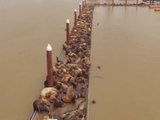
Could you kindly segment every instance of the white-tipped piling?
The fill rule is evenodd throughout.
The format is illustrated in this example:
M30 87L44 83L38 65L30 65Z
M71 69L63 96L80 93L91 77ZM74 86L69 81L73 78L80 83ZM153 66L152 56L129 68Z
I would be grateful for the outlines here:
M78 25L77 24L77 9L75 9L74 12L74 26Z
M50 44L48 44L46 48L47 51L52 51L52 48Z
M82 5L83 4L79 3L79 16L81 16L82 6Z
M69 34L71 33L69 33L70 29L69 26L70 22L68 18L66 21L66 42L68 46L69 44L70 38Z
M86 0L85 1L85 5L86 7L87 1Z
M69 18L68 20L67 18L66 23L70 23Z
M82 0L82 8L84 8L85 4L85 2L86 1Z
M52 48L50 44L48 44L46 48L47 52L46 50L47 58L47 87L52 87L54 83L53 76L53 71L52 58Z

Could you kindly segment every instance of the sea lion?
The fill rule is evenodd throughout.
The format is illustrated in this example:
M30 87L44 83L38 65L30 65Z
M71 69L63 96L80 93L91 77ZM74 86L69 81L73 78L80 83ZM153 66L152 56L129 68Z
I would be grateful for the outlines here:
M75 96L75 92L74 91L73 86L69 86L67 89L67 91L66 96L65 94L62 98L63 102L69 103L74 101Z
M47 98L50 97L51 94L54 94L56 97L58 94L58 92L56 88L52 87L48 87L44 88L41 92L40 96L43 98Z
M49 98L49 102L52 103L54 103L56 99L56 98L55 94L51 94Z
M50 105L48 101L41 98L37 99L33 102L33 107L35 112L36 111L40 113L45 112L49 112L49 107Z
M65 83L69 83L68 82L71 78L72 76L70 74L66 73L66 75L65 73L61 81Z
M43 120L49 120L49 115L45 115L43 118Z

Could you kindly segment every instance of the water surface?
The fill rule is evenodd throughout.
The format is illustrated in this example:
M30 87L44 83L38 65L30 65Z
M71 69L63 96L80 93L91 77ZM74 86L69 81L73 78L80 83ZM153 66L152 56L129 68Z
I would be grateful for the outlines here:
M59 55L62 48L62 44L65 40L65 22L68 17L73 24L73 12L75 8L78 8L79 0L0 0L0 79L0 92L1 96L0 101L0 118L4 120L28 120L29 116L32 111L32 103L34 99L38 97L40 92L43 87L43 82L46 78L46 55L45 50L48 43L52 44L53 50L53 60L55 63L55 57Z
M93 25L92 40L92 45L91 56L92 64L90 78L90 86L89 107L89 111L88 115L90 120L160 120L160 46L160 30L159 32L160 24L160 13L152 11L147 8L135 7L96 7L94 13ZM96 100L96 104L91 104L91 100Z

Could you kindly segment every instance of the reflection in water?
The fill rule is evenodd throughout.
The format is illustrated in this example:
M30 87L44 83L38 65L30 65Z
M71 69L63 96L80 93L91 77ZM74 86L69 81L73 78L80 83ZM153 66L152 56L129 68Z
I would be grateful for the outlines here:
M45 48L49 41L53 47L53 56L55 61L55 57L59 55L62 48L62 44L65 40L65 22L67 18L70 18L71 23L73 23L73 12L75 8L78 8L79 0L0 0L0 71L1 75L0 90L1 97L0 102L0 118L4 120L11 120L9 119L18 120L27 120L32 111L32 103L34 99L38 97L40 91L43 87L43 82L46 76L46 59Z
M159 120L160 118L160 79L160 38L159 34L160 34L159 28L160 28L160 14L146 8L126 7L116 7L112 8L104 7L96 7L94 14L93 24L92 41L92 57L91 55L92 64L90 80L90 96L89 101L95 100L96 104L89 103L89 120L152 120ZM101 66L101 69L97 69L97 66Z

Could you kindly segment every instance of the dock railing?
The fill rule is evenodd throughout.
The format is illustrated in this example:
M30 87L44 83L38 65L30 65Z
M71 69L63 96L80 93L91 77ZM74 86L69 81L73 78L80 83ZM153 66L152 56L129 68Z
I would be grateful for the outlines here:
M29 120L35 120L35 119L37 112L35 111L34 110L30 116Z

